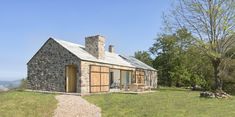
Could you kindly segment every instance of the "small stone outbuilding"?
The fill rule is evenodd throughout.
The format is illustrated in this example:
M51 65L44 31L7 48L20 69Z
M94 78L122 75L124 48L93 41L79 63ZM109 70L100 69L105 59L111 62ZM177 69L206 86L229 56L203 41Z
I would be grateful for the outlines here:
M114 46L112 45L109 46L109 51L105 51L105 37L98 35L95 36L87 37L85 39L85 46L57 39L49 38L36 54L32 58L27 64L28 72L28 88L34 90L56 91L61 92L69 92L85 94L88 93L93 93L114 91L123 90L129 90L130 86L134 84L145 86L152 88L157 88L157 70L132 57L123 56L118 54L114 52Z

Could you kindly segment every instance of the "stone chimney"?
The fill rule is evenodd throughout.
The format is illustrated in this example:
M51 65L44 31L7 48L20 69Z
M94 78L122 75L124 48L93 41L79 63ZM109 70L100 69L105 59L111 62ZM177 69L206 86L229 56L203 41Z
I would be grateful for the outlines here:
M109 45L109 51L110 53L114 53L114 45Z
M94 56L98 59L104 59L105 53L105 46L104 48L105 44L105 38L103 36L97 35L96 36L92 36L88 37L85 38L85 50L90 53L90 54Z

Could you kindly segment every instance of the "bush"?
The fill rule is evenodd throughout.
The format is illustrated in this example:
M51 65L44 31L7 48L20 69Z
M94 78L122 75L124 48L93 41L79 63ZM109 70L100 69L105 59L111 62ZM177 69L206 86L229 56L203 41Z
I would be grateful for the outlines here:
M224 82L223 89L224 91L232 95L235 95L235 82Z
M22 79L21 82L20 86L19 86L18 90L22 91L26 89L27 87L27 80L26 79Z

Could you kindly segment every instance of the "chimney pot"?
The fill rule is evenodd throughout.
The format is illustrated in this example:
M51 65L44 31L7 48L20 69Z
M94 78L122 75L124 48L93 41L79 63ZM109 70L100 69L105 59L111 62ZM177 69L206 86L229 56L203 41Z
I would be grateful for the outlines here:
M114 45L109 45L109 51L110 53L114 53Z

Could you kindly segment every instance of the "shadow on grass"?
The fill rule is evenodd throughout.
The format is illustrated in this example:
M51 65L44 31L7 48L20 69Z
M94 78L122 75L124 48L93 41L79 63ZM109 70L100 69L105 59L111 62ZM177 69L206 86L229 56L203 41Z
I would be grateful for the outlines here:
M192 91L192 90L184 88L170 87L161 87L157 89L152 89L152 90L165 91Z

